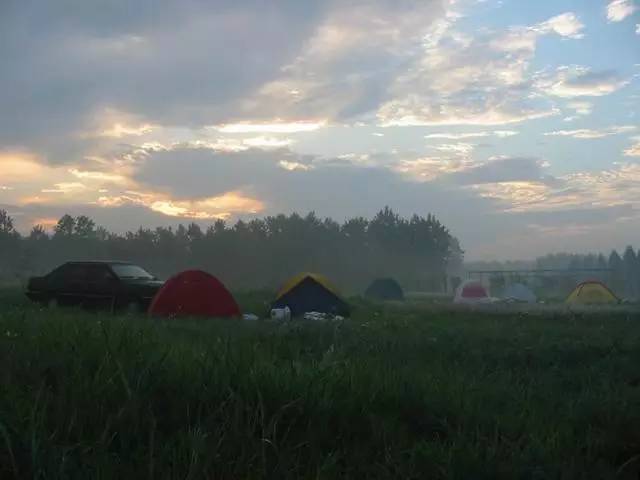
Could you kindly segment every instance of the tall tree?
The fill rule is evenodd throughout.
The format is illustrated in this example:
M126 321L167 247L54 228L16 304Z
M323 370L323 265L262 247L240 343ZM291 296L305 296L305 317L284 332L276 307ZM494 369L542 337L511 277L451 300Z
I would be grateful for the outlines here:
M637 286L638 282L636 265L637 267L637 260L635 252L632 246L627 246L623 256L624 281L625 285L624 291L626 296L630 298L635 298L638 290Z
M75 230L76 222L75 218L70 215L64 214L58 221L54 229L54 235L57 237L69 237L73 236Z
M8 277L19 267L21 256L21 237L15 229L13 219L6 210L0 210L0 276Z
M611 270L611 286L617 294L622 295L624 294L624 264L622 259L616 250L613 250L610 255L608 263Z
M402 283L412 288L442 288L444 275L451 264L461 263L463 253L457 241L434 216L403 218L387 206L371 220L361 218L349 219L341 224L329 218L320 218L313 211L303 216L295 213L237 222L230 227L222 220L217 220L204 231L198 224L179 225L175 228L159 227L153 230L143 228L120 235L110 233L86 216L73 217L66 214L57 222L51 242L42 227L35 227L27 238L2 250L7 257L0 262L5 270L20 271L44 271L70 259L93 259L112 258L137 262L164 277L186 268L203 268L216 274L235 288L250 288L279 285L287 276L301 271L312 270L329 275L342 285L360 291L377 275L394 276ZM12 220L5 214L0 217L5 231L12 231ZM9 263L10 258L23 259L22 263Z
M15 236L17 233L14 226L14 221L12 217L8 213L6 210L0 209L0 235L7 236Z
M83 215L79 215L75 220L73 228L73 234L77 237L86 239L95 237L95 222L90 218Z

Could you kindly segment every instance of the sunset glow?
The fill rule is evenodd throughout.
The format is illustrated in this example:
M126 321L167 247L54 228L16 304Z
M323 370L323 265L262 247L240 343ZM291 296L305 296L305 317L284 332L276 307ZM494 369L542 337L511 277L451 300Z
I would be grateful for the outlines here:
M30 10L19 1L0 16L0 27L9 45L19 45L23 55L4 55L2 102L6 114L0 121L0 209L18 213L16 226L25 233L37 219L57 218L68 212L93 216L108 229L150 227L194 220L205 226L222 217L231 223L264 215L311 212L339 220L355 215L373 215L386 204L404 215L434 213L460 240L469 257L531 256L566 247L551 240L571 212L579 211L582 224L572 226L571 235L581 248L596 251L611 247L606 225L629 243L637 236L640 212L637 170L640 157L640 65L638 0L580 2L543 0L527 6L512 0L426 0L419 2L322 2L313 8L301 1L262 11L249 2L232 2L221 10L204 2L156 10L150 25L146 6L136 2L126 9L80 9L72 22L55 2ZM29 30L24 23L32 14L45 17ZM487 238L502 238L493 248Z

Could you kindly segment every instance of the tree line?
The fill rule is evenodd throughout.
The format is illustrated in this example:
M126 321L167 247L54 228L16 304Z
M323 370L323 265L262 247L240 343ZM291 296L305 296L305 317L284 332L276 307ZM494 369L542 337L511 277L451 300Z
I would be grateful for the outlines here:
M583 276L595 277L603 280L620 296L627 298L640 298L640 250L636 251L633 246L629 245L625 249L621 256L615 248L607 257L601 253L579 254L572 254L564 253L548 255L538 258L536 262L538 268L556 268L592 270L592 274L586 271ZM607 272L599 272L602 270L610 270Z
M569 253L557 253L545 255L529 261L509 261L475 262L465 266L470 270L519 270L523 271L532 270L553 270L566 271L566 274L541 274L535 277L515 274L508 275L497 273L492 275L489 279L492 292L498 292L508 284L516 281L526 283L537 291L541 296L563 296L569 293L577 283L585 280L594 279L604 282L620 297L631 299L640 299L640 250L636 250L633 246L627 246L621 254L614 249L607 255L600 253L577 254Z
M29 275L44 273L65 261L74 260L125 260L137 263L163 278L188 268L198 268L211 272L233 288L275 288L289 276L306 270L326 274L340 286L352 292L361 292L374 277L393 276L406 288L437 291L445 289L448 268L460 267L464 254L458 241L441 222L432 215L403 218L387 206L371 219L356 217L339 223L329 218L320 218L312 212L304 216L298 214L270 216L249 221L240 220L231 226L221 219L204 229L196 223L172 227L142 228L122 234L110 232L99 226L89 217L63 215L50 234L40 225L34 226L28 235L18 234L8 213L0 209L0 279L23 279Z

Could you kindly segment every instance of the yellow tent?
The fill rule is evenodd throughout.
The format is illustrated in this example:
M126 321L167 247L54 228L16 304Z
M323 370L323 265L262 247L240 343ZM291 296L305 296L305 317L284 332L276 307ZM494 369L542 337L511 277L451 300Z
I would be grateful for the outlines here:
M619 302L619 301L615 294L604 284L598 281L587 281L579 284L567 298L565 303L572 304L614 304Z
M337 290L326 277L320 274L313 273L309 273L305 272L294 276L287 280L278 292L276 296L276 300L281 297L292 289L308 277L314 280L335 295L340 296Z
M309 312L313 312L330 313L335 315L348 316L350 310L348 305L341 297L338 292L324 276L311 273L303 273L292 278L285 283L278 293L276 298L272 305L272 308L280 308L289 307L293 316L297 316Z

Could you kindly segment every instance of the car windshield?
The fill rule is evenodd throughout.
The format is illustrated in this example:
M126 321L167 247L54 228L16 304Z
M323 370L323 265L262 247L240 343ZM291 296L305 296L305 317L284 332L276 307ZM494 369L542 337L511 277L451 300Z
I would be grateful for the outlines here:
M133 278L150 279L155 278L142 268L136 265L116 264L115 265L111 265L111 267L115 273L119 278Z

